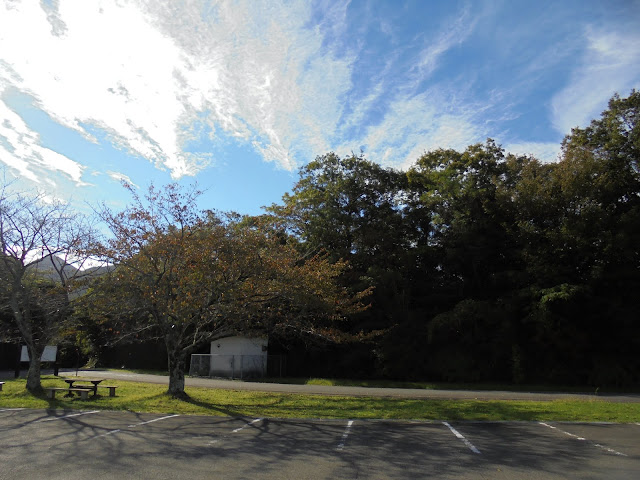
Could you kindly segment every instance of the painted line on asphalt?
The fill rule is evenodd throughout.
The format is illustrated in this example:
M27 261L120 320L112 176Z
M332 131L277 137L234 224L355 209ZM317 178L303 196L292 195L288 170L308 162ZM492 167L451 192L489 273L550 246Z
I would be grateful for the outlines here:
M24 408L8 408L6 409L1 409L0 412L13 411L17 411L24 410Z
M477 454L481 454L481 452L468 440L454 428L447 422L441 422L446 426L447 426L456 437L463 441L463 442L473 453Z
M586 441L586 438L567 432L549 424L542 422L538 422L539 424L558 431L574 438L581 441Z
M344 449L346 441L350 433L352 426L354 423L353 419L348 421L348 422L341 438L341 442L339 444L336 448L336 450L341 451Z
M593 445L606 451L610 453L612 453L619 456L624 456L626 457L629 456L623 453L622 453L610 448L597 443L593 443Z
M545 426L563 433L567 435L582 441L587 441L587 439L565 431L554 426L543 422L537 422L541 425ZM629 456L625 454L600 444L593 442L589 441L587 442L610 453L620 456Z
M129 425L128 428L133 428L137 426L144 425L162 420L179 416L178 414L173 414L175 415L171 415L154 419L152 420L143 422L136 424Z
M258 418L248 423L243 426L232 431L231 433L237 433L253 425L254 424L259 422L262 421L262 418Z
M84 412L73 414L67 415L59 417L49 418L36 421L38 422L42 422L59 420L78 416L92 414L101 412L98 410L95 411Z
M91 437L89 438L92 439L93 439L107 436L122 431L119 429L115 430L113 430L102 434Z
M263 420L262 418L257 418L247 423L243 426L235 429L231 431L228 435L224 435L221 437L210 441L205 445L211 446L219 443L224 439L228 438L229 434L237 433Z

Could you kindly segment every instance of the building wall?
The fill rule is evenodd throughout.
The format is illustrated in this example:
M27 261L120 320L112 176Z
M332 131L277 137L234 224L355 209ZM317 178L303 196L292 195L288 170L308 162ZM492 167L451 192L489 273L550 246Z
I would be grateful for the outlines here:
M210 376L237 378L245 378L264 375L267 363L267 350L268 340L265 338L250 338L235 336L217 340L211 343Z
M265 338L249 338L237 336L233 336L220 339L211 343L211 349L210 353L214 355L267 355L266 349L269 341Z

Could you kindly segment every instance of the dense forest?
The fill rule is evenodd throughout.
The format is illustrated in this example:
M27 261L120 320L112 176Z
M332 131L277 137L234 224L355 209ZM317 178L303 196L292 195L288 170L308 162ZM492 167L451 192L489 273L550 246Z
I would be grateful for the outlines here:
M334 260L346 259L351 267L340 280L355 292L373 286L370 308L350 321L351 333L364 332L365 343L330 349L306 360L322 364L321 373L455 381L485 381L570 383L598 385L636 385L640 383L640 255L640 124L640 92L633 91L628 98L612 97L607 110L586 128L575 128L563 141L559 161L547 164L532 157L508 154L492 140L470 146L463 152L441 149L425 153L406 172L385 168L359 154L341 158L333 153L320 156L301 169L299 181L282 202L267 209L273 223L300 239L303 249L328 252Z

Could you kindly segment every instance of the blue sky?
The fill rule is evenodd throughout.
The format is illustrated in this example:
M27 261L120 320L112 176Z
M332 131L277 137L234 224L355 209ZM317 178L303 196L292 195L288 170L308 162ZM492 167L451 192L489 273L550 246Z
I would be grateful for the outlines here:
M631 0L499 1L308 1L249 0L225 1L0 0L0 168L23 189L40 189L52 198L71 199L81 210L104 201L117 210L129 201L119 182L124 179L141 188L175 181L186 185L196 182L204 191L201 208L256 214L293 188L299 167L330 150L343 155L362 150L368 159L394 168L407 168L424 152L441 147L461 149L491 137L510 152L531 154L547 162L556 160L563 135L597 117L615 91L624 96L640 85L640 2Z

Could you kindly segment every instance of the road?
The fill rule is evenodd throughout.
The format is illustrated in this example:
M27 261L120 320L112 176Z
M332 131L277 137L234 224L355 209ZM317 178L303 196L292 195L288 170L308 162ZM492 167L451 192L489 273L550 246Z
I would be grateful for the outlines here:
M563 399L600 400L614 402L640 402L640 394L600 395L573 393L561 393L497 391L441 390L386 388L339 386L301 385L269 383L248 382L218 379L200 378L186 378L186 386L239 390L324 395L359 396L408 398L459 399L500 400L521 400L544 401ZM150 375L102 370L80 370L77 375L87 377L95 377L125 380L168 385L168 376ZM72 376L77 374L75 370L62 370L58 373L63 376Z
M640 479L640 424L602 424L518 422L449 422L358 420L308 420L187 416L99 411L55 411L0 408L0 480L46 479L59 480L123 478L192 480L217 478L232 479L408 479L432 478L453 479Z

